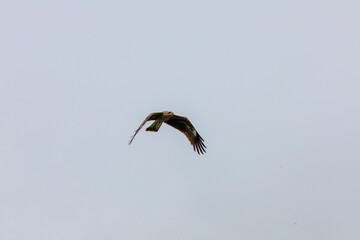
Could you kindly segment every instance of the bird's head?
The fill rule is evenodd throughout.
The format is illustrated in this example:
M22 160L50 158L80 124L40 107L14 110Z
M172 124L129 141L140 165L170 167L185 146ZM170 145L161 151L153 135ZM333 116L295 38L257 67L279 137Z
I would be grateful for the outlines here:
M174 115L172 111L164 111L164 115L169 116L173 116Z

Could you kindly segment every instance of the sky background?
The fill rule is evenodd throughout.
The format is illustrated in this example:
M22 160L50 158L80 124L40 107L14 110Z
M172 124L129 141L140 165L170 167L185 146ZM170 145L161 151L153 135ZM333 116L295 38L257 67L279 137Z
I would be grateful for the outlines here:
M6 1L0 8L0 240L76 240L81 239L216 240L220 239L275 240L351 240L360 239L360 92L360 2L354 1L112 1ZM166 110L188 117L204 139L208 152L201 156L195 153L184 135L164 124L158 133L139 132L131 146L127 144L130 137L149 113Z

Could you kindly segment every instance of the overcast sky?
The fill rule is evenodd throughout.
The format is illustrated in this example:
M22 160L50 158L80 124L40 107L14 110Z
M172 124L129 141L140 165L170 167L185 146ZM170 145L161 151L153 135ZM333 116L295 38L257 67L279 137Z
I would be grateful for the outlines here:
M81 239L180 240L305 240L360 240L360 27L360 2L355 1L116 1L6 1L0 8L0 240L77 240ZM185 136L165 123L157 133L140 131L130 147L127 143L130 137L149 113L166 110L188 117L206 142L207 154L196 154Z

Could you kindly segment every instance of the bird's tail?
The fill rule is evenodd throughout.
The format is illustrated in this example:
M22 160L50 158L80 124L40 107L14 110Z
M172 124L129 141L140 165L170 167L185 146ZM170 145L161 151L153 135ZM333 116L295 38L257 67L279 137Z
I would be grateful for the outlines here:
M163 122L161 121L156 120L153 124L146 129L146 131L148 131L157 132L161 126Z

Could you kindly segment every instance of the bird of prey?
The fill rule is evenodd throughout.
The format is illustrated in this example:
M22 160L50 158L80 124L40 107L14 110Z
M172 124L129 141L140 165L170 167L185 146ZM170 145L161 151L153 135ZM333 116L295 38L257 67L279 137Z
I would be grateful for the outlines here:
M204 154L206 146L205 147L204 141L192 124L186 117L175 115L170 111L164 111L162 112L154 112L148 115L146 118L136 131L129 141L129 145L131 144L134 138L139 131L147 121L156 120L145 130L148 131L157 132L161 126L163 122L175 128L183 133L188 139L192 145L195 151L199 154Z

